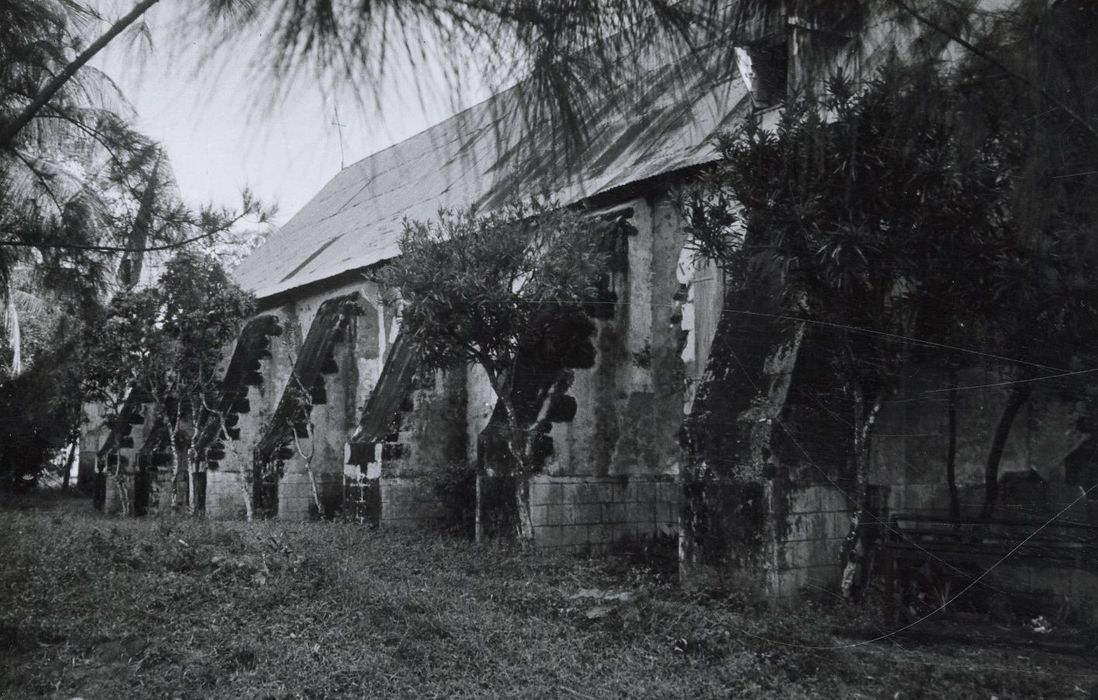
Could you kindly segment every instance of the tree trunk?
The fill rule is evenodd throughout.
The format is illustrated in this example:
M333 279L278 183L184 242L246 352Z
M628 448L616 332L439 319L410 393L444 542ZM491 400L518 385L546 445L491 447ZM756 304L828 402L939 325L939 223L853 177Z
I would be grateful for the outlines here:
M950 385L947 402L948 424L948 441L946 461L946 476L949 492L951 517L957 521L960 517L960 503L956 477L957 418L957 371L950 371Z
M306 462L306 472L309 477L314 503L317 509L318 517L322 518L326 517L324 511L319 494L317 483L314 473L309 462Z
M866 504L869 475L870 438L881 408L884 396L877 396L867 410L866 403L866 396L860 387L854 389L853 452L856 500L860 508Z
M516 531L519 541L524 548L530 546L534 540L534 534L529 499L529 483L525 476L515 478L515 499L517 515Z
M197 495L196 490L195 475L197 468L198 458L197 460L198 452L192 443L188 448L187 452L188 480L188 513L193 516L196 512ZM192 438L192 441L197 435L197 430Z
M527 468L528 460L525 447L527 442L524 431L519 422L517 414L509 397L503 401L508 418L509 426L509 433L508 444L511 455L515 462L514 480L515 478L516 538L524 548L528 547L533 543L534 535L529 499L529 472Z
M514 462L515 497L514 501L516 512L515 537L524 548L532 544L534 537L528 490L528 462L525 452L525 432L521 425L507 386L488 372L489 382L504 408L508 423L508 449Z
M179 448L175 444L174 433L170 450L171 460L170 465L171 469L170 490L170 509L173 513L177 509L178 503L178 485L182 461Z
M308 454L303 450L300 439L297 435L296 430L293 433L293 437L295 448L298 454L302 458L304 465L304 469L309 479L314 503L319 517L323 518L325 515L319 493L317 482L311 465L315 454L315 446L312 442L313 436L313 429L310 423L307 437L310 441Z
M866 411L866 394L859 385L854 390L853 453L856 487L855 491L856 509L851 518L851 526L845 544L845 562L840 591L845 599L854 600L860 597L868 578L868 561L870 549L870 530L880 526L869 513L869 492L868 483L870 436L879 414L883 400L883 395L878 395Z
M985 469L985 500L980 519L989 520L992 516L999 497L999 468L1008 437L1018 412L1027 401L1032 392L1032 383L1024 380L1013 385L1002 413L991 444Z
M477 473L475 477L475 499L474 518L475 522L474 527L474 540L477 545L481 544L483 540L483 522L481 505L482 503L482 475Z
M251 490L246 478L244 469L237 470L238 482L241 490L242 500L245 508L246 522L252 522L254 518L254 509Z
M125 483L125 476L122 472L121 457L115 454L115 464L112 476L114 479L121 507L121 513L124 517L130 515L131 511L130 495Z
M79 442L79 432L74 435L70 434L72 440L62 476L62 490L69 490L71 470L75 459Z

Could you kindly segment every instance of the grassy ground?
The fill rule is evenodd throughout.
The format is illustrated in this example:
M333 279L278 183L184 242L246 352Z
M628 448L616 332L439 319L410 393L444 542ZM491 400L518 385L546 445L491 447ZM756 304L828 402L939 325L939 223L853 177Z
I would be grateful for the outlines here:
M745 605L733 598L686 594L662 575L625 558L591 559L539 556L437 536L371 531L352 523L220 523L182 519L117 520L98 515L85 501L41 500L0 503L0 696L73 698L198 697L285 698L510 696L576 698L631 697L975 697L1087 697L1098 688L1095 660L1015 650L939 646L914 649L888 642L849 647L852 639L831 632L850 618L849 608L809 606L781 612Z

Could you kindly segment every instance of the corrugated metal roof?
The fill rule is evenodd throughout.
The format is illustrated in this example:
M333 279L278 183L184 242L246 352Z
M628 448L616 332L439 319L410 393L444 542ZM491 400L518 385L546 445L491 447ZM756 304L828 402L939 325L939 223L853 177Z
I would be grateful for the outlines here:
M595 113L588 147L566 165L553 162L564 149L550 137L516 126L521 123L517 89L508 90L450 119L342 170L293 218L234 271L241 285L263 298L370 265L398 254L398 243L404 218L424 220L436 217L440 208L459 209L475 204L485 210L519 197L549 192L563 205L661 174L711 161L717 156L710 137L750 111L748 92L732 66L712 66L715 61L726 63L724 51L713 51L674 59L641 59L650 66L639 70L642 77L616 90L617 96Z

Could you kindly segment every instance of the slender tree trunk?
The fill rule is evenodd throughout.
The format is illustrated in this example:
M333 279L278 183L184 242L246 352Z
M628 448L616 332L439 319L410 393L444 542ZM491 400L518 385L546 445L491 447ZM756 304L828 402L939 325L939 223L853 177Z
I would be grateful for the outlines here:
M315 506L319 517L324 518L325 514L319 494L317 482L313 471L310 464L306 464L306 473L308 474Z
M856 509L851 518L851 526L845 544L845 562L841 585L842 596L849 600L857 599L864 588L868 574L867 561L869 554L868 534L872 523L866 523L870 519L869 506L869 466L870 436L882 406L883 396L877 396L867 410L865 391L858 385L854 389L853 453L856 488Z
M868 486L870 456L871 436L881 409L883 397L877 397L867 411L864 407L856 413L855 434L856 479L863 490ZM860 402L864 401L862 394L858 392Z
M251 488L247 481L244 470L240 468L237 472L239 485L241 490L242 500L245 508L246 522L252 522L254 518L254 508L252 498Z
M1022 381L1013 385L995 431L988 455L985 471L985 501L981 514L982 519L987 520L991 518L998 500L999 492L998 480L1000 464L1010 432L1018 412L1027 401L1032 392L1032 382Z
M193 516L196 512L196 508L197 498L195 476L197 470L198 458L198 451L194 446L193 442L197 435L197 430L192 434L191 443L188 447L187 451L188 479L188 513Z
M514 470L516 521L516 537L523 547L527 547L533 543L534 535L529 497L529 473L525 446L526 444L525 433L519 421L516 410L509 396L501 397L508 420L508 447L515 464Z
M131 510L130 495L125 480L125 475L122 470L121 456L115 454L115 463L112 476L113 476L121 506L122 516L130 516Z
M957 427L957 409L958 383L956 370L950 370L950 385L947 402L948 424L948 440L946 462L946 476L949 493L951 517L958 521L960 517L960 503L956 477Z
M74 435L70 433L71 444L62 476L62 490L69 490L71 470L74 462L79 442L79 432Z
M310 440L310 449L307 454L303 449L300 440L295 430L293 434L294 443L296 450L301 457L304 463L304 469L309 479L314 503L319 517L323 518L325 514L320 497L317 481L311 465L315 454L315 447L312 443L313 430L310 423L308 439Z
M482 486L483 488L482 475L476 472L475 481L475 497L474 520L474 540L476 544L481 544L483 540L483 520L481 507L482 499Z
M12 146L17 135L49 102L65 84L69 82L82 67L123 31L138 19L160 0L142 0L61 70L34 98L0 133L0 149L6 149Z
M534 535L529 498L529 482L524 475L515 479L515 499L517 515L517 533L520 543L526 548L534 542Z
M181 467L183 460L180 455L180 451L175 442L175 435L173 430L172 443L170 449L171 460L170 465L171 469L170 488L170 508L174 513L178 504L178 485Z
M8 328L8 342L12 349L11 372L13 376L21 374L23 370L22 365L22 335L20 325L20 321L11 280L9 279L6 285L5 293L7 304L7 315L6 324Z
M254 507L252 489L253 485L248 483L247 472L244 468L236 470L237 478L237 482L241 492L242 501L245 509L246 522L252 522L254 519ZM218 428L220 437L226 444L230 440L225 428L225 424L224 415L218 414Z

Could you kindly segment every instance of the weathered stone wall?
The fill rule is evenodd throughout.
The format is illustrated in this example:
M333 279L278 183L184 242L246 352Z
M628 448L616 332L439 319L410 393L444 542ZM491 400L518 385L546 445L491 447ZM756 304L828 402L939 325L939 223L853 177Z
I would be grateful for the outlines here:
M689 328L683 329L684 305L689 306L690 322L711 330L715 325L712 294L704 295L705 304L697 310L687 297L694 267L683 268L683 250L686 238L680 211L665 195L652 199L634 199L621 205L633 230L625 238L625 264L613 273L610 287L617 300L612 309L600 308L592 341L596 350L593 367L572 370L566 394L576 402L573 420L553 421L548 434L552 448L541 472L530 479L530 503L536 547L604 549L621 540L678 535L682 497L678 475L682 459L679 437L688 382L684 347L695 342ZM491 421L496 399L481 369L475 367L467 374L465 416L467 421L469 462L478 463L478 439ZM707 349L711 331L702 346Z
M676 313L676 298L680 291L677 270L685 235L679 211L665 196L654 200L638 199L622 204L633 211L628 221L636 232L627 236L627 271L614 274L613 286L618 299L612 314L596 323L594 367L576 370L567 393L576 400L577 409L573 420L553 423L550 433L554 454L547 460L544 472L556 476L671 475L678 473L680 456L677 434L681 423L685 374L681 350L681 314ZM470 420L471 444L483 428L482 421ZM478 402L470 411L480 408L479 401L491 394L478 388L469 390Z
M739 307L751 312L738 321L739 333L733 332L733 317L723 320L708 378L710 383L696 401L691 446L699 460L688 474L683 565L688 577L745 587L775 599L788 599L806 591L836 586L841 572L841 554L859 492L853 476L850 405L827 360L827 335L808 328L798 346L790 334L766 319L767 305L745 293L732 294L731 317ZM1036 387L1014 423L1001 464L999 515L1049 518L1074 502L1066 517L1084 521L1095 516L1093 502L1079 498L1086 479L1079 466L1088 456L1085 447L1094 440L1085 426L1092 421L1084 388L1053 383ZM946 479L948 376L929 367L910 367L900 389L887 398L872 436L868 484L889 495L881 514L913 511L948 515L949 497ZM984 502L984 474L988 451L1010 387L1001 385L1004 377L986 368L961 373L957 405L957 478L963 515L977 516ZM1026 587L1046 586L1044 591L1075 598L1087 574L1049 575L1022 568L1017 574L1009 564L1002 567L1007 578L1020 576Z
M617 544L630 545L663 537L674 538L678 536L681 487L670 477L648 476L580 477L538 475L530 478L530 506L536 546L541 549L569 549L579 552L603 551Z
M435 487L440 471L466 460L466 372L456 371L448 373L437 372L421 373L393 423L393 433L376 445L373 461L364 468L347 464L344 470L344 484L349 510L372 523L392 527L427 527L437 523L444 513Z
M297 317L290 309L278 309L268 312L277 316L282 330L280 335L272 337L268 347L269 357L261 360L262 382L257 386L250 386L247 392L248 412L240 414L238 424L239 438L225 441L225 457L218 462L218 468L208 470L206 485L206 516L214 519L243 517L245 510L245 492L250 500L253 496L253 485L254 450L270 421L280 398L288 383L294 357L303 337Z
M348 463L347 443L361 419L361 411L377 381L397 331L394 308L382 302L379 289L371 282L362 281L331 288L262 311L279 317L283 333L271 339L270 356L261 363L262 384L248 388L248 412L241 414L237 426L239 438L226 442L225 456L207 477L207 515L217 518L241 516L244 507L242 487L252 494L254 448L262 438L289 383L293 367L320 306L328 300L359 292L363 313L352 318L343 339L333 346L334 372L324 375L325 401L313 406L310 415L311 435L297 441L304 455L312 455L310 465L325 515L344 508L356 513L372 508L384 524L406 525L419 521L435 521L441 514L428 477L440 466L465 458L465 373L421 377L400 416L398 429L377 449L376 460L365 468ZM316 516L313 482L305 468L306 459L291 442L292 456L284 461L277 492L279 519L304 519Z
M325 402L313 407L310 416L312 436L300 440L301 451L312 456L311 466L326 513L330 514L342 506L344 446L357 422L361 405L380 372L379 354L383 351L381 331L389 325L375 285L365 281L326 290L294 300L263 312L279 317L282 333L270 340L270 357L261 361L263 383L248 389L249 412L241 414L237 426L240 438L227 441L225 458L207 476L207 514L211 517L236 517L243 512L242 479L250 495L252 491L254 460L253 450L266 431L276 408L289 383L293 367L318 309L325 301L357 292L362 296L363 314L351 318L344 339L333 346L336 372L324 376ZM312 484L304 468L305 458L296 454L283 464L283 476L278 489L278 513L280 518L297 519L312 517L315 511Z
M797 484L785 486L775 497L784 501L774 508L778 522L771 545L774 549L772 566L768 573L768 594L777 599L789 599L798 597L806 592L833 591L837 589L841 572L840 564L843 545L849 532L851 523L848 497L845 491L831 484Z
M1098 523L1098 498L1082 496L1082 487L1093 485L1095 476L1070 472L1069 465L1076 458L1093 465L1093 455L1085 452L1090 435L1080 430L1087 427L1086 390L1082 384L1052 382L1037 382L1032 395L1016 417L1000 463L1000 492L995 517L1030 518L1039 523L1057 516L1069 521ZM951 505L946 476L948 441L948 375L927 367L909 375L900 391L884 407L874 439L871 483L889 486L888 512L947 516ZM968 369L958 376L956 477L962 517L978 517L985 500L985 468L990 445L1010 388L1002 375L987 369ZM1098 619L1098 575L1079 569L1034 566L1030 561L1008 561L996 567L986 580L997 589L1022 592L1048 598L1069 611Z
M437 524L444 514L432 480L427 475L418 477L382 477L379 481L380 503L380 523L381 527L402 528L427 528Z
M261 361L263 381L259 386L250 386L247 395L249 411L240 415L238 423L239 439L225 441L225 456L218 464L218 468L207 470L206 491L206 516L215 519L231 519L245 516L244 497L252 498L253 451L273 413L278 399L288 379L291 346L279 338L272 339L269 349L271 357ZM283 330L284 334L293 331Z
M746 274L751 283L742 288L728 287L705 367L682 434L689 461L683 475L685 494L681 562L683 577L693 583L734 588L752 595L781 597L792 586L793 572L805 566L799 558L811 545L789 543L809 541L811 535L796 536L789 520L795 510L797 491L806 485L783 459L782 443L786 435L785 411L793 380L803 355L804 326L781 320L781 271L762 258L754 261ZM824 555L813 554L812 563L821 562Z
M330 516L343 506L345 446L356 426L359 413L357 401L362 383L359 374L360 365L373 370L366 362L377 359L378 351L378 315L375 307L363 299L364 314L349 319L345 340L336 344L333 353L337 372L324 377L326 401L313 407L310 413L310 437L298 440L300 453L285 463L278 493L278 514L280 519L303 520L317 517L317 499L325 515ZM372 385L377 380L375 375L367 380Z
M681 565L685 583L691 586L716 587L775 602L792 601L807 592L835 591L841 574L840 555L851 523L846 492L830 484L793 483L781 478L752 481L726 479L690 483L687 487L687 523L682 539Z
M871 482L891 486L890 511L948 513L949 497L946 476L946 461L948 446L948 375L925 368L908 376L900 391L884 405L874 438ZM1016 418L1005 447L999 471L1008 481L1033 469L1045 483L1006 488L1001 493L1001 514L1052 514L1078 498L1080 485L1068 483L1066 461L1088 436L1079 430L1086 396L1080 385L1064 387L1040 382ZM989 448L1010 387L985 385L1003 382L1003 375L979 369L962 372L958 378L956 475L963 514L976 515L984 503L985 467ZM1077 504L1075 516L1086 518L1086 499Z

